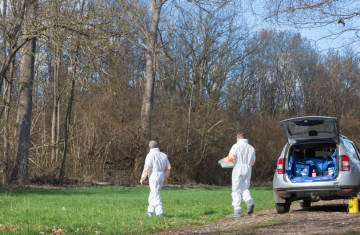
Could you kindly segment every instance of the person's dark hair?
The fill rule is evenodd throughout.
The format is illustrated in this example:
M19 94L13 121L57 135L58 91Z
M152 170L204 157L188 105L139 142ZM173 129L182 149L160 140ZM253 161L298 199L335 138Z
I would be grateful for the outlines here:
M245 132L238 132L237 137L237 138L241 138L245 139L246 137Z
M156 141L155 140L151 140L149 143L149 148L157 148L158 146Z

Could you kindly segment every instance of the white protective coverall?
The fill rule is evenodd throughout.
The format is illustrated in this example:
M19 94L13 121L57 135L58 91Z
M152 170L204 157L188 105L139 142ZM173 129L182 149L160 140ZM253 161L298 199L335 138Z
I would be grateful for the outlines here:
M170 174L171 167L170 163L166 154L160 152L159 148L152 148L146 157L144 169L140 180L145 180L148 175L149 177L149 182L150 192L148 200L149 204L148 208L148 212L152 213L156 212L156 215L162 215L163 211L160 193L163 186L164 180L168 181L167 180Z
M241 196L243 196L243 199L246 204L254 202L252 198L249 190L250 182L251 177L252 165L255 160L255 149L249 144L247 139L239 139L236 144L233 145L231 149L227 158L235 163L232 173L232 205L235 211L241 211Z

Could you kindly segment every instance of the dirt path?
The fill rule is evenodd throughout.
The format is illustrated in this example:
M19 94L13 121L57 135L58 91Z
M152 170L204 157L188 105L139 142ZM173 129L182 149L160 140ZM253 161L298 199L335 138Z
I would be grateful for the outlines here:
M156 234L244 234L328 234L360 234L360 213L355 214L347 212L347 200L335 200L331 201L322 201L313 203L310 209L302 209L298 203L293 203L289 213L282 214L278 214L275 209L256 211L251 215L246 215L240 218L230 218L214 223L208 225L188 227L176 230Z

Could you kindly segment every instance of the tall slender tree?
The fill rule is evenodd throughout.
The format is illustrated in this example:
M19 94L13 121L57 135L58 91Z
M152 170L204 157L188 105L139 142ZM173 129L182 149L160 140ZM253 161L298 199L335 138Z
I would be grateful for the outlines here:
M35 62L36 42L36 38L34 38L24 45L21 51L20 72L19 85L17 111L15 139L16 163L11 177L13 182L20 184L24 184L28 183L28 168L29 158L30 136L31 121L32 101L32 96ZM37 1L34 1L26 7L24 27L25 35L28 26L29 27L35 22L36 16Z
M154 98L154 91L156 75L156 62L161 46L158 42L160 20L163 6L169 1L167 0L149 0L150 7L149 10L149 20L143 20L139 17L144 17L141 12L146 13L146 11L144 12L144 7L147 4L140 4L139 1L123 0L118 0L128 14L141 30L144 35L145 42L144 46L146 54L145 71L145 82L141 110L141 126L143 131L144 139L147 143L151 138L151 120ZM230 0L194 0L188 2L198 7L202 8L203 5L212 5L212 10L217 11L232 1ZM181 6L175 4L176 8L181 8ZM138 11L141 6L142 11Z

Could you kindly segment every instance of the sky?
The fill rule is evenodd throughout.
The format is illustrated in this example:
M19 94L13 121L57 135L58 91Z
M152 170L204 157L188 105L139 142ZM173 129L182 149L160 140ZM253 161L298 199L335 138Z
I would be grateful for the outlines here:
M256 32L257 30L266 29L289 30L295 32L299 32L303 37L308 39L314 47L320 51L325 53L329 50L334 49L340 49L347 45L351 44L350 40L360 40L355 33L356 29L360 29L360 17L355 17L345 20L346 24L344 25L340 23L335 22L321 28L314 24L314 27L312 28L297 29L293 26L276 25L262 20L262 15L265 16L268 9L258 5L254 4L253 5L242 8L242 12L245 16L251 28L253 28ZM355 9L351 7L352 5L347 6L350 11L356 12L357 7L360 5L360 1L356 2L357 1L352 0ZM360 46L358 42L351 45L352 49L360 53ZM356 5L354 5L354 1L355 1ZM340 34L340 32L344 32Z
M297 31L301 34L301 35L309 40L310 40L313 45L314 46L321 51L324 52L328 51L330 49L339 49L343 46L346 46L350 42L349 39L355 37L355 36L354 32L346 32L338 36L334 37L330 37L324 38L326 36L331 35L332 32L327 28L321 29L315 28L313 29L302 29ZM359 51L359 48L357 48L353 45L352 47L358 51ZM341 27L343 27L342 24Z

